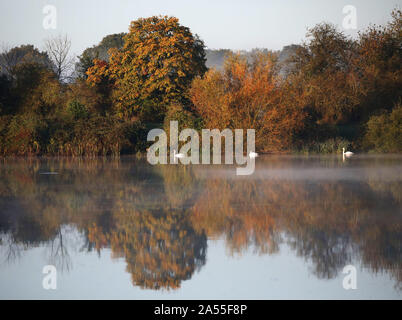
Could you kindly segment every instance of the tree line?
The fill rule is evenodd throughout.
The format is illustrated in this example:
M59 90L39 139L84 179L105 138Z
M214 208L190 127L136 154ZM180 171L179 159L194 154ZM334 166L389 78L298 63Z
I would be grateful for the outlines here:
M348 37L331 24L321 23L308 30L304 43L288 46L279 52L262 49L256 49L249 52L234 52L230 50L208 50L201 39L174 17L158 16L131 21L128 32L106 36L98 45L86 49L75 64L69 56L70 41L62 36L47 40L43 52L29 44L4 50L0 56L0 155L50 155L87 156L131 154L144 151L147 147L146 136L149 129L168 125L170 120L178 120L180 128L256 129L256 151L267 152L335 153L347 146L359 151L398 152L402 150L401 127L402 107L401 96L402 22L400 10L394 10L388 23L383 26L371 26L360 33L356 39ZM74 70L73 77L68 71Z

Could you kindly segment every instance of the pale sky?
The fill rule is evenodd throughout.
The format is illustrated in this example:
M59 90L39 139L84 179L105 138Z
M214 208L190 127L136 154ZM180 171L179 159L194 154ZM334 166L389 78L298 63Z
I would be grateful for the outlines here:
M324 21L331 22L342 28L342 22L345 16L342 11L345 5L356 6L358 30L365 29L370 23L383 24L389 20L392 8L402 8L402 0L341 0L337 1L321 0L213 0L193 1L187 0L40 0L0 0L0 43L11 45L32 44L43 50L43 40L50 36L58 34L68 34L72 42L72 51L78 55L86 48L98 43L105 35L127 31L130 22L140 17L148 17L154 15L170 15L178 17L183 25L187 26L201 37L208 48L228 48L236 50L258 48L280 49L285 45L301 42L305 37L306 29ZM57 30L45 30L42 25L45 15L42 11L45 5L54 5L57 10ZM356 31L344 30L346 34L356 35Z

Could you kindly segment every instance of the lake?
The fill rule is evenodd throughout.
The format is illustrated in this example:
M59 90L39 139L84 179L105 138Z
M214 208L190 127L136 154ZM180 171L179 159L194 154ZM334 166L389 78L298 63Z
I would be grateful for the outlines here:
M88 159L0 159L0 299L287 299L402 299L402 156L357 155L345 161L339 156L264 156L257 158L255 174L248 176L236 176L233 166L217 166L149 165L146 160L133 157ZM45 290L43 267L53 265L57 273L57 290ZM346 266L354 270L356 289L344 289L345 277L349 277Z

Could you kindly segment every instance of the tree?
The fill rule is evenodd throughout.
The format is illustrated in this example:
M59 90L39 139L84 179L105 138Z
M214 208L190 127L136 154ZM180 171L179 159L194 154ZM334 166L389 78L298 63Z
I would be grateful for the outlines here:
M298 103L291 104L286 98L286 93L281 88L281 84L277 74L275 65L276 57L273 53L257 52L253 60L249 63L244 55L236 54L230 55L225 62L225 66L223 71L212 69L207 72L204 77L195 79L190 90L190 98L196 111L203 119L207 128L216 128L222 130L226 128L233 129L256 129L256 146L257 150L276 151L289 148L295 133L303 126L304 114Z
M0 74L0 116L10 113L12 110L12 98L11 94L12 90L12 82L6 75L2 74Z
M103 77L108 78L113 84L113 96L117 112L124 118L139 117L149 121L162 121L167 106L174 102L187 103L185 93L194 77L201 75L206 71L204 45L198 36L194 36L188 28L179 24L179 19L172 17L153 17L132 21L128 34L124 37L124 45L121 50L111 49L109 63L104 67L100 61L95 62L95 66L88 70L88 82L93 82Z
M45 52L41 52L36 48L32 45L22 45L18 47L10 48L4 45L2 49L2 53L0 55L0 73L10 77L14 77L14 68L18 65L22 63L34 63L39 64L46 68L52 69L54 66L47 53Z
M54 64L55 72L59 80L67 80L74 64L74 58L70 57L71 42L68 38L67 35L63 36L60 35L55 37L47 39L45 42L45 46L46 50Z
M311 111L311 115L318 124L336 124L345 123L351 120L356 114L355 112L359 104L358 79L352 63L356 53L354 42L336 29L336 27L330 24L324 23L316 26L308 31L309 41L296 49L296 54L292 55L292 62L293 66L292 71L293 77L288 81L301 84L302 93L306 98L306 105Z
M46 152L46 146L50 138L49 124L54 122L52 118L63 105L63 88L53 72L36 63L20 63L12 70L15 78L11 92L12 100L9 100L8 109L8 114L9 118L5 127L3 127L4 137L1 148L3 153L11 155L21 155L38 154Z
M124 37L127 33L119 33L105 36L99 44L95 46L85 49L83 53L78 57L79 61L75 64L75 70L78 75L78 77L86 79L87 75L86 73L88 69L94 65L94 59L100 59L98 60L108 61L110 57L108 51L112 48L121 49L124 44Z
M34 63L25 63L17 65L14 72L16 79L13 90L18 107L18 112L27 114L33 112L40 114L47 114L54 112L56 108L60 106L62 102L62 87L55 74L41 65Z

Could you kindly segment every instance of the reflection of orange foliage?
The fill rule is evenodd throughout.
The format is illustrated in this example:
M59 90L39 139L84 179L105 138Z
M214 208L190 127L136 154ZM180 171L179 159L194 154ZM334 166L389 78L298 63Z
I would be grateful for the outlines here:
M95 244L95 248L99 251L103 248L108 247L109 242L107 237L104 233L101 227L95 224L92 224L92 225L88 227L88 240L93 243Z
M233 182L221 182L216 180L208 181L204 192L197 201L192 210L192 220L193 224L197 230L205 230L209 237L218 237L224 235L231 250L235 252L240 252L252 245L261 253L270 252L274 252L278 250L275 233L277 233L275 219L273 215L257 202L249 200L258 194L258 191L253 183Z
M400 218L393 209L378 208L379 195L373 197L371 188L364 184L357 186L346 184L324 182L311 184L278 180L242 180L230 181L219 179L207 181L205 188L192 210L192 222L197 230L205 230L211 238L224 237L231 252L239 253L254 245L254 250L261 253L277 251L283 234L287 242L300 255L307 258L313 262L316 276L332 279L351 258L351 252L356 252L357 247L364 264L373 271L389 270L400 283L402 277L397 261L401 256L399 236L401 232Z
M196 269L205 264L206 239L202 232L195 232L184 214L160 211L152 213L147 211L128 211L122 208L117 215L118 223L111 237L111 246L113 251L123 253L127 262L127 269L132 276L133 284L150 289L174 289L179 288L182 281L190 278Z
M320 181L311 182L277 179L248 179L217 177L203 179L203 171L187 167L176 168L172 166L148 167L116 160L106 162L99 160L87 161L68 159L57 160L53 159L41 160L31 159L29 165L25 162L18 165L2 162L0 185L0 231L12 234L12 240L27 246L53 240L63 224L74 225L87 236L89 250L94 249L111 248L113 257L121 257L125 259L134 284L144 288L161 289L178 289L183 281L191 278L195 271L205 264L207 238L223 238L231 253L240 254L251 248L259 254L277 252L281 243L286 242L296 253L310 262L315 275L322 278L333 278L353 256L361 259L363 266L374 272L389 272L398 285L402 282L401 253L400 182L390 184L382 183L374 173L373 181L340 182ZM264 168L273 171L293 165L286 157L270 157ZM45 167L60 173L57 177L48 177L37 174ZM19 199L19 205L10 211L9 201L15 198ZM42 183L54 178L64 188L58 189L51 183ZM259 166L265 161L261 157Z

